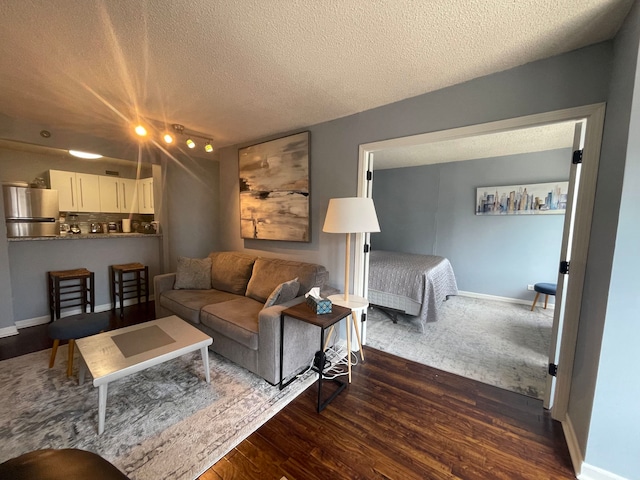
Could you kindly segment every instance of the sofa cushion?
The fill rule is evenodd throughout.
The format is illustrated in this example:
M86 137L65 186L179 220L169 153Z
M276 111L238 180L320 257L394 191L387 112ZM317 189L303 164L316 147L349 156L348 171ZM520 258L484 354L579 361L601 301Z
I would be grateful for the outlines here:
M160 297L160 305L173 312L180 317L195 324L200 323L200 310L206 305L229 301L238 297L237 295L212 289L208 290L170 290L162 293Z
M256 257L238 252L214 252L209 255L211 262L211 286L215 289L240 295L244 295L251 275L254 263Z
M173 289L211 289L211 260L209 257L202 259L190 258L179 256L177 264L176 279Z
M262 258L257 258L254 264L252 275L247 287L246 295L262 303L266 301L269 296L278 285L297 277L300 284L299 294L306 293L311 287L316 286L320 287L323 285L327 275L326 269L320 265L302 262L278 259Z
M248 297L239 297L225 302L207 305L201 309L200 320L202 324L223 335L253 350L257 350L258 346L259 314L264 305Z
M273 305L279 305L292 300L297 297L300 285L297 278L296 278L287 282L284 282L277 286L267 299L263 308L267 308Z

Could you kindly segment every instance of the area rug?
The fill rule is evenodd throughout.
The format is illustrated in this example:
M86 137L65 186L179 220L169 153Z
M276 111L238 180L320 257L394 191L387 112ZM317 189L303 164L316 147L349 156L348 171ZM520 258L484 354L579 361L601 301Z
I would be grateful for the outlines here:
M195 352L116 381L109 385L104 434L97 435L98 407L98 389L92 386L90 376L84 385L78 385L77 377L66 378L66 346L59 348L55 368L48 369L49 349L0 362L0 462L29 451L45 448L78 448L98 453L134 480L169 478L174 479L192 479L197 477L264 423L316 380L316 374L309 372L281 391L259 377L209 351L211 384L205 382L200 352Z
M411 317L400 315L397 325L379 309L370 308L367 317L367 345L429 366L532 397L542 399L545 391L548 356L553 318L553 310L537 308L532 313L529 306L461 296L455 296L444 302L439 312L438 321L427 323L424 332L420 334L420 323Z

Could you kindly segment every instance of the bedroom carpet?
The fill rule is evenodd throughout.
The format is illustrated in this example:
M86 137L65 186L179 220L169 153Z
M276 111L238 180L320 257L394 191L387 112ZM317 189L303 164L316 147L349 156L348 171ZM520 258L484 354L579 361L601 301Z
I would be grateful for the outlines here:
M377 308L370 307L367 316L367 345L374 348L439 369L542 400L545 392L546 372L553 317L553 309L536 308L534 312L530 312L530 306L459 296L455 296L444 302L439 313L439 321L427 323L424 334L420 334L420 322L412 317L399 315L398 324L393 324L391 319Z
M66 378L66 344L58 353L55 368L48 369L49 349L0 362L0 405L0 462L29 451L45 448L80 448L98 453L134 480L167 478L176 479L193 479L207 469L315 381L316 374L310 372L282 391L257 376L209 351L211 384L205 382L200 352L194 352L114 382L109 385L105 429L103 435L97 436L98 389L92 386L90 379L80 386L76 377Z

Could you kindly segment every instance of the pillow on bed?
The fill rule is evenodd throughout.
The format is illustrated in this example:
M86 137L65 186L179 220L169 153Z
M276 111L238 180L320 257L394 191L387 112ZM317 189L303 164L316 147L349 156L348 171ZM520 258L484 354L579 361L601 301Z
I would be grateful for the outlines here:
M297 297L299 291L300 285L297 277L295 279L282 283L276 287L265 302L264 309L273 305L278 305L286 302L292 300Z
M176 280L174 285L174 289L194 289L198 290L207 289L211 289L211 277L212 261L209 257L202 259L195 259L184 257L178 257L176 276Z

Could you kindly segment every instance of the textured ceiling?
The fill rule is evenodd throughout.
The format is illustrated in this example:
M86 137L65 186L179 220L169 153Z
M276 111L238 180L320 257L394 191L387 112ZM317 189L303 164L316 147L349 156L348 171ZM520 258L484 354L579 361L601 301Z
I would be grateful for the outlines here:
M65 129L116 140L126 137L130 122L139 117L162 124L181 123L189 129L213 137L218 146L244 142L345 116L612 38L628 12L633 0L320 0L122 0L3 0L0 4L0 120L36 124L52 130Z
M451 140L441 141L412 146L391 148L373 153L374 160L373 165L375 169L382 169L399 168L430 164L454 162L511 155L573 147L575 122L565 122L489 134L479 135Z

